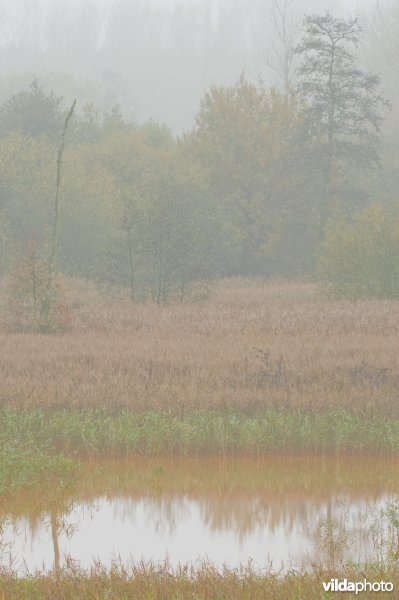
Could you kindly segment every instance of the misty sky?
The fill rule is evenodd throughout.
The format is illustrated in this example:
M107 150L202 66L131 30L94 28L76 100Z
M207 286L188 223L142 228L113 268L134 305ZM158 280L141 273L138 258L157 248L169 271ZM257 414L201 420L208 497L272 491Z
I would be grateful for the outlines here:
M0 100L26 86L36 74L46 87L53 89L67 100L76 95L81 108L88 102L94 102L101 113L118 104L126 118L141 121L152 119L165 122L177 132L191 126L202 95L213 84L228 84L234 82L243 70L251 80L261 79L268 85L279 85L279 78L267 63L275 43L271 17L271 0L148 0L4 0L0 6L1 42L0 49L0 76L3 81ZM329 8L334 14L355 13L366 14L376 0L294 0L294 10L298 18L307 12L322 12Z

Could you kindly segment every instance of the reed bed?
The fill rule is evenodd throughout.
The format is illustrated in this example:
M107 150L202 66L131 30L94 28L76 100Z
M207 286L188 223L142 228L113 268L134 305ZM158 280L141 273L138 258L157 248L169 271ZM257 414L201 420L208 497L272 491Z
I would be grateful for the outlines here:
M18 490L47 489L53 494L68 485L78 473L77 457L179 456L290 453L399 453L399 355L397 348L399 329L399 301L328 302L320 297L314 284L230 280L215 284L212 295L198 302L171 305L133 304L123 290L100 288L81 281L69 281L66 299L68 317L65 332L46 336L31 332L27 321L14 322L0 300L0 497L6 504ZM27 573L22 578L10 569L0 570L0 599L71 600L75 598L161 600L287 599L328 598L321 585L339 573L315 567L311 572L260 573L250 567L218 570L212 565L171 567L150 565L114 566L110 571L98 563L86 572L71 562L55 573ZM390 581L399 589L397 562L378 565L341 568L340 576L353 580Z
M168 566L138 565L128 568L118 565L109 570L99 564L87 571L81 570L71 562L66 568L56 573L43 574L39 573L20 578L14 573L4 570L0 574L0 596L6 600L73 600L87 598L98 600L231 600L300 600L333 598L333 594L324 593L322 583L336 577L345 578L351 581L362 581L366 579L372 582L388 581L393 583L395 590L399 589L399 577L397 569L392 567L372 566L363 568L349 567L338 572L314 568L312 572L290 572L286 574L259 573L250 566L230 570L226 568L217 570L213 565L204 564L197 567L187 566L172 569ZM345 593L345 598L375 598L375 592L365 592L357 596L351 593ZM382 598L396 598L395 592L377 594Z
M28 408L101 408L113 411L128 409L136 412L171 411L175 414L206 409L251 415L271 409L283 410L328 411L340 408L352 413L370 412L386 416L398 417L399 355L397 348L399 329L399 301L330 302L319 298L315 285L294 283L266 283L259 281L230 280L215 284L212 295L201 302L160 306L152 304L133 304L123 290L97 289L94 285L79 281L69 282L66 300L70 316L68 329L65 333L43 336L15 326L4 309L0 315L0 404Z

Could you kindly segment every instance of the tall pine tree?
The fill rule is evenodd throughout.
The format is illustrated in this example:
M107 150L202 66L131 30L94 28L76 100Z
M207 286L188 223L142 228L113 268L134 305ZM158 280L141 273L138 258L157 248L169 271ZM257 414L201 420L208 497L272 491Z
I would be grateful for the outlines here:
M328 12L324 15L313 15L305 18L304 27L304 35L295 52L303 59L298 71L298 89L304 101L307 118L307 132L314 140L317 159L313 163L321 174L321 189L319 193L319 212L320 238L323 238L326 224L329 217L334 194L333 181L342 166L352 161L366 167L379 161L375 143L382 120L382 108L387 105L379 90L380 81L378 76L366 73L357 66L355 52L358 46L361 29L357 19L343 19L334 17Z

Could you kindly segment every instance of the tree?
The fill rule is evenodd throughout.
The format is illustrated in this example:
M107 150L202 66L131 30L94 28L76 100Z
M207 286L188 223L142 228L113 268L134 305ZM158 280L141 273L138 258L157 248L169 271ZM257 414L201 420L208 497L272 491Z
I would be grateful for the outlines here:
M145 164L140 174L120 192L122 225L119 266L125 264L125 281L129 284L131 300L149 296L157 304L166 302L172 298L184 300L193 283L207 278L212 258L212 227L208 221L210 212L206 200L201 172L185 157L181 147L174 144L152 152L150 161Z
M23 91L10 97L0 109L0 134L5 135L12 132L19 131L23 134L35 138L45 134L52 139L57 139L62 123L62 112L61 105L62 99L58 97L52 92L47 95L44 91L38 80L34 79L30 86L29 91Z
M66 117L61 137L60 145L58 151L54 207L54 215L49 244L49 256L47 261L43 261L38 254L36 241L32 241L28 249L27 255L19 267L12 274L9 287L14 297L19 297L23 300L29 298L32 304L32 321L35 328L44 332L49 332L54 330L56 326L57 302L58 298L57 263L57 256L59 243L60 207L64 152L68 127L73 115L76 103L75 99Z
M10 260L12 252L11 248L13 244L12 235L10 231L9 224L6 219L4 214L0 210L0 278L6 270Z
M50 331L52 328L52 319L55 301L56 283L56 272L57 256L59 241L60 213L60 198L62 181L63 161L67 133L70 121L72 119L76 104L75 99L66 117L61 137L61 140L58 152L57 165L56 183L54 207L54 218L50 243L50 252L48 262L48 277L46 299L43 305L43 314L46 330Z
M92 102L88 102L83 107L82 115L79 118L75 119L75 124L71 136L74 142L87 143L94 143L99 141L101 130L101 125L98 112L95 106Z
M303 216L308 215L307 185L301 157L304 153L304 147L300 145L302 118L294 97L274 90L267 91L263 86L249 83L242 75L236 84L228 87L212 87L203 99L195 126L186 139L188 150L202 166L206 174L220 225L221 257L225 273L242 275L269 274L278 268L279 256L273 255L277 246L281 249L284 243L280 244L280 231L287 243L290 235L286 228L288 215L295 216L299 209ZM293 251L296 256L301 253L296 246Z
M267 65L274 70L283 82L284 89L285 93L289 93L291 86L295 70L295 49L297 45L297 40L300 29L300 22L292 15L292 8L294 0L273 0L272 5L272 23L276 39L276 43L271 50Z
M5 284L9 324L14 330L21 331L33 330L41 332L48 331L48 321L46 317L45 308L47 300L48 274L48 264L44 257L43 249L36 239L31 239L21 250L19 260L16 255L5 277ZM52 330L64 330L68 325L68 312L63 301L63 281L58 276L54 283L51 326Z
M54 147L46 137L34 138L17 132L0 139L0 211L8 225L10 233L13 237L26 240L33 238L44 241L47 236L50 219L50 207L53 195Z
M321 247L321 252L319 260L319 272L323 286L328 295L332 297L362 298L375 297L380 298L399 297L399 231L397 218L393 218L381 205L375 204L356 216L352 223L349 219L342 218L330 223L327 229L326 237Z
M147 219L148 227L146 236L150 244L148 248L153 266L152 273L152 299L158 303L165 302L172 296L184 300L193 283L207 278L213 257L211 212L208 205L201 170L185 158L183 148L178 146L173 153L159 156L160 160L153 173L151 186L152 192L148 199L148 208Z
M112 131L123 130L125 125L121 112L120 105L116 104L111 107L111 109L105 112L103 123L103 128L108 132Z
M314 15L306 17L304 23L305 32L296 52L303 58L299 71L298 89L304 101L307 115L307 133L316 141L315 148L317 152L319 169L322 174L319 207L319 237L323 238L326 224L330 214L333 194L332 183L334 178L338 176L340 167L350 161L362 166L369 166L378 161L378 155L375 145L376 133L379 132L382 120L381 109L387 104L379 91L380 80L378 76L365 73L356 66L354 50L357 48L362 30L357 19L346 19L336 18L327 12L324 16Z

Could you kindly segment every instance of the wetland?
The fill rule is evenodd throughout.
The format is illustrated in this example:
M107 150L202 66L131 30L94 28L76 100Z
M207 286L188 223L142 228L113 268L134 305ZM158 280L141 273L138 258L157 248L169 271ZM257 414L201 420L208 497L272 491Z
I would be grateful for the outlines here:
M311 284L265 283L258 281L231 281L219 283L210 299L197 304L137 305L123 297L111 299L81 282L70 284L75 308L73 324L67 332L45 336L29 331L14 333L1 323L0 346L0 598L24 600L129 599L290 599L320 598L322 583L336 577L391 581L399 590L399 468L398 356L399 308L397 301L324 301Z
M58 570L71 561L85 570L98 562L109 568L114 564L167 564L174 568L185 563L195 567L207 562L218 568L226 567L233 569L249 564L259 572L268 569L278 571L310 569L315 563L324 568L337 568L349 562L366 564L380 560L392 533L386 511L395 509L399 492L398 458L344 455L340 456L275 455L259 457L162 457L109 460L101 459L82 462L77 479L64 489L16 495L12 502L4 501L0 504L2 531L2 566L11 565L17 573Z

